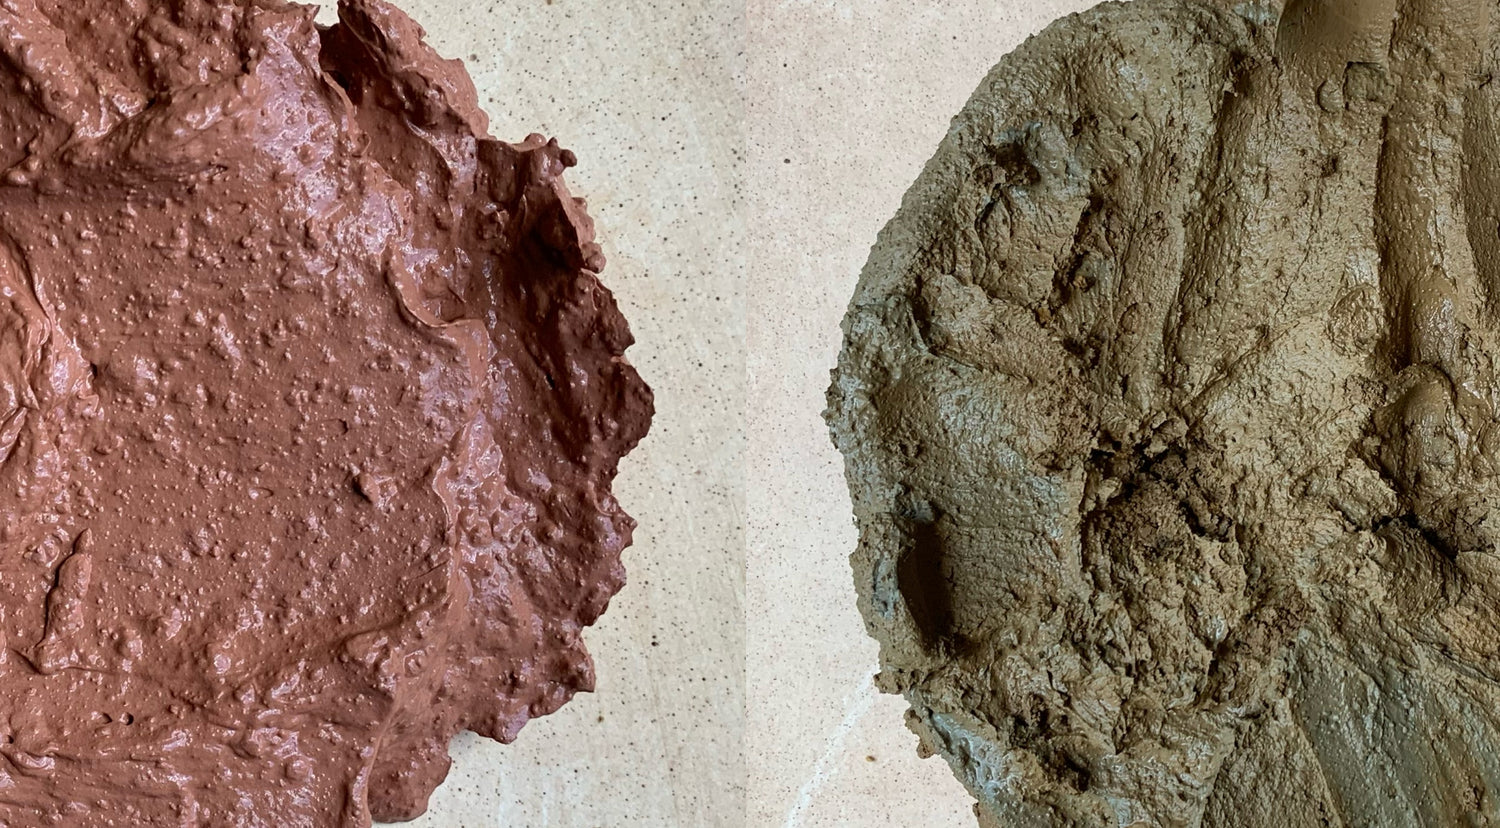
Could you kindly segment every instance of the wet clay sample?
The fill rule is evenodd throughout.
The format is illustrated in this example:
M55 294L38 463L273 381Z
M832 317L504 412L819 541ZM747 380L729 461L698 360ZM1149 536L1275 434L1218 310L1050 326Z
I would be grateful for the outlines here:
M846 343L830 394L829 422L846 462L861 535L853 562L862 613L882 648L881 688L905 694L924 749L944 755L977 799L981 823L996 826L1475 826L1500 824L1500 428L1500 84L1495 83L1499 13L1493 0L1310 0L1287 5L1147 0L1103 6L1055 24L997 65L962 112L872 253L845 321Z
M342 2L336 27L319 30L312 8L271 1L15 0L0 5L0 710L0 826L356 826L417 816L448 769L447 742L462 728L504 741L593 682L581 635L623 583L620 555L634 526L608 491L618 460L647 430L651 395L621 355L632 339L598 273L604 264L587 215L559 180L574 155L536 136L516 145L493 140L462 64L437 58L414 23L380 0Z

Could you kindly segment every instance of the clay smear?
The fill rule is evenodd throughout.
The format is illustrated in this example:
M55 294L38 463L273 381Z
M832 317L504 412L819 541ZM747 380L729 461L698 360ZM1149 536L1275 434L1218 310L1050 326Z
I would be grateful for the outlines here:
M1500 569L1496 560L1500 400L1500 148L1497 144L1496 22L1493 4L1434 0L1268 4L1144 0L1102 7L1057 23L1005 59L980 86L876 246L844 323L848 340L830 393L829 421L846 463L862 540L852 559L862 611L882 650L881 689L906 695L925 748L944 755L976 797L984 825L1367 826L1487 824L1500 818L1500 764L1489 747L1500 733Z
M447 742L463 728L509 742L528 719L551 712L594 681L581 636L624 582L620 559L633 525L608 490L619 460L647 431L652 397L622 356L632 338L598 274L604 263L583 206L560 181L574 155L535 135L516 145L492 139L462 64L437 57L414 22L380 0L344 1L337 26L319 30L312 9L271 0L229 3L17 0L0 7L0 688L0 826L356 826L417 816L448 769Z

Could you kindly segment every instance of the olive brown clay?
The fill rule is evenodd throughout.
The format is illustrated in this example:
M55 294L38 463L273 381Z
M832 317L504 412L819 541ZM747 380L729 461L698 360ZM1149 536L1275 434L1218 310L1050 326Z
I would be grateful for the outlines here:
M517 145L491 139L465 69L424 46L421 28L381 0L346 0L334 27L317 28L313 9L272 0L3 0L0 12L0 826L359 826L417 816L448 769L448 740L463 728L504 741L594 681L581 636L624 582L620 556L634 526L609 493L617 462L647 431L652 397L622 356L632 337L597 274L604 264L587 215L559 179L575 157L536 135Z
M1295 0L1291 3L1142 0L1103 6L1055 24L997 65L976 92L875 246L845 320L846 343L830 394L829 421L847 468L861 539L852 559L861 608L882 649L881 688L905 694L923 749L944 755L975 797L982 825L1248 828L1500 825L1500 129L1500 11L1493 0Z

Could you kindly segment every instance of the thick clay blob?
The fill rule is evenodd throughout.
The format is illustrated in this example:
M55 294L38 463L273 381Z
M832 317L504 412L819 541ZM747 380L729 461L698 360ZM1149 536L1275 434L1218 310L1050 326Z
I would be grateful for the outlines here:
M462 64L438 58L413 22L380 0L346 0L337 25L320 31L311 8L270 0L8 0L0 4L0 826L357 826L418 815L448 769L447 742L464 728L504 741L593 682L581 635L624 581L619 559L633 525L608 491L618 460L647 430L651 395L622 357L631 335L596 274L604 265L587 216L558 178L574 156L536 136L516 145L493 140Z
M981 822L997 826L1443 826L1500 824L1500 365L1500 84L1493 0L1310 0L1287 5L1147 0L1103 6L1054 25L996 66L970 101L876 246L852 303L828 418L846 463L861 535L853 561L861 608L882 652L881 687L905 695L924 748L944 755L977 799Z

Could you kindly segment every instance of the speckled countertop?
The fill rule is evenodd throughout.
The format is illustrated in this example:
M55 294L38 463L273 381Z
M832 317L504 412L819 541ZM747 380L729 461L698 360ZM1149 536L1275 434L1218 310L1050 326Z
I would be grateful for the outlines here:
M749 258L756 289L750 292L748 333L750 394L748 469L747 687L748 825L811 828L815 826L974 826L970 799L940 759L917 759L915 738L903 727L904 700L874 692L871 681L878 655L856 611L847 557L856 539L840 461L819 415L840 342L838 324L875 237L942 138L950 120L995 61L1054 18L1095 5L1091 0L951 0L942 4L904 0L751 0L748 11L748 104Z
M463 735L453 745L454 768L425 817L408 825L424 827L736 826L744 819L743 652L744 263L740 209L743 148L743 5L732 2L587 2L583 0L394 0L428 31L429 40L443 55L466 60L497 138L518 141L533 131L555 136L581 160L566 176L573 193L587 198L609 263L602 278L615 293L638 339L628 356L655 391L658 411L649 436L623 464L615 493L640 525L625 559L629 583L586 639L597 666L597 693L580 695L559 713L529 723L512 746Z

